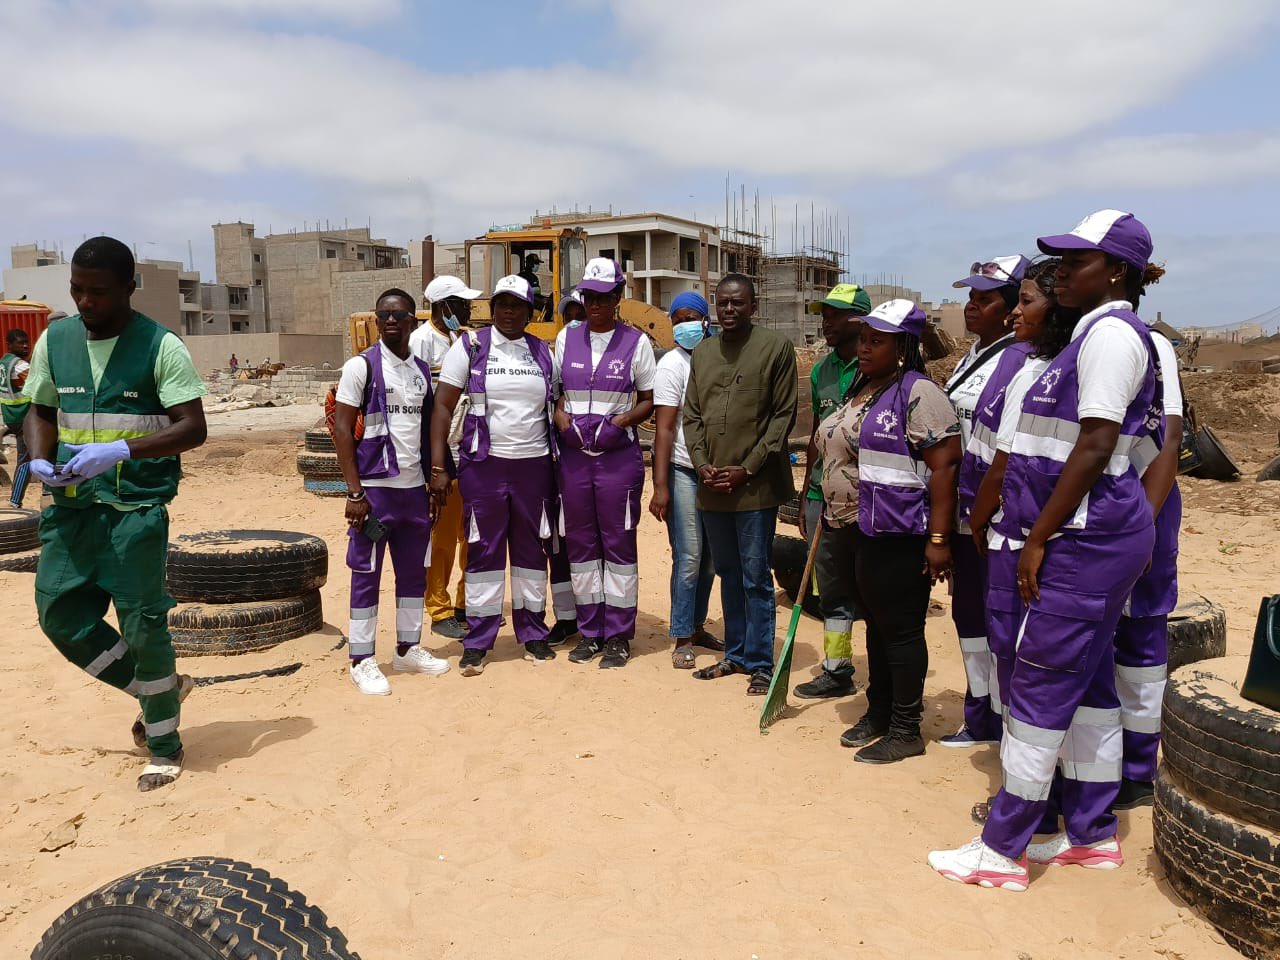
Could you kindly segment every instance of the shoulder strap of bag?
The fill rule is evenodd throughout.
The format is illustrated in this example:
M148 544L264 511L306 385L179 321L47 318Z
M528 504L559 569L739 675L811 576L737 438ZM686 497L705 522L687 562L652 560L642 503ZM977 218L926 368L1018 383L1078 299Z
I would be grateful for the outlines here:
M993 357L1001 352L1013 343L1014 339L1010 337L1005 337L990 347L976 358L974 362L967 368L955 383L944 388L948 398L977 370L983 366Z

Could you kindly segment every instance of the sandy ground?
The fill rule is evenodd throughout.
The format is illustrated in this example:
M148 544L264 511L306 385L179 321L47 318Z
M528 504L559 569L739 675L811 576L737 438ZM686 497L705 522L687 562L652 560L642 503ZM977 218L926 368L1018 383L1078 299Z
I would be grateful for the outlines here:
M1120 958L1227 958L1237 956L1170 891L1152 851L1150 810L1120 815L1127 866L1114 872L1033 869L1030 892L1019 895L946 883L927 868L926 853L973 837L968 807L992 791L999 775L994 751L952 752L931 744L926 756L886 768L857 765L836 738L863 713L863 697L794 707L767 738L756 732L760 700L746 698L743 678L701 684L670 668L666 635L668 552L664 530L647 515L641 529L641 612L635 659L625 670L524 662L507 630L482 677L462 678L456 670L459 645L434 645L456 668L443 678L393 676L391 698L357 696L336 645L345 619L341 502L306 496L292 467L300 431L320 414L312 405L214 415L210 444L186 459L188 477L172 509L174 532L269 526L318 533L332 545L324 631L252 656L187 660L181 668L203 676L302 662L296 675L199 687L183 711L188 770L176 787L141 796L133 786L143 761L130 742L131 702L62 662L37 629L30 575L0 573L3 726L0 730L0 954L23 956L62 909L107 880L149 864L184 855L228 855L270 869L321 906L367 960L407 957L794 958L843 957ZM1275 591L1280 484L1184 482L1183 593L1207 595L1227 607L1232 653L1246 653L1259 595ZM964 675L943 589L928 627L931 658L925 732L931 740L959 726ZM820 623L804 620L794 680L812 673L821 647ZM53 854L38 851L48 830L83 813L76 844ZM390 660L389 623L382 623L379 659Z

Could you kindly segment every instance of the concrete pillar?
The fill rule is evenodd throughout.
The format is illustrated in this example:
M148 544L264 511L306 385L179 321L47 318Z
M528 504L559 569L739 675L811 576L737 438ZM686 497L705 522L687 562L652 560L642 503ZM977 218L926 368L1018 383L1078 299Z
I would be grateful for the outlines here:
M652 271L651 231L645 230L645 267L646 271ZM652 277L647 275L645 286L645 302L653 306Z

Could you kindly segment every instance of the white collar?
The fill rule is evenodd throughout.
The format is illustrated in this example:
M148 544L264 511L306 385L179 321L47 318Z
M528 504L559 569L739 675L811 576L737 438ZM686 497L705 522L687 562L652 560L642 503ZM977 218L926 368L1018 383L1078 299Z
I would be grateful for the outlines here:
M1123 310L1132 312L1133 308L1129 301L1121 300L1113 300L1103 304L1083 316L1073 330L1071 340L1077 339L1093 321L1105 315Z
M412 349L406 359L402 360L389 349L385 348L381 351L384 361L390 361L393 365L400 366L405 366L414 363L416 358Z
M523 335L517 340L507 339L495 325L491 325L491 346L497 346L519 342L523 342Z

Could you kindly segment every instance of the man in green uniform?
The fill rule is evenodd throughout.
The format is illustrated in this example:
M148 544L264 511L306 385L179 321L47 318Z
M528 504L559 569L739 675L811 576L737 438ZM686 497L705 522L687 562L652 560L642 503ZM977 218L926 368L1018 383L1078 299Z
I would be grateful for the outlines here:
M33 475L43 482L55 501L40 517L42 550L36 576L36 601L41 627L62 655L94 677L137 698L142 712L134 728L135 741L152 755L137 784L144 792L174 782L182 770L183 752L178 730L180 700L192 689L190 677L178 678L166 613L174 605L165 588L169 501L176 495L180 474L178 454L203 444L207 433L200 397L207 392L178 336L130 307L136 265L128 247L110 237L94 237L80 246L72 258L70 292L80 313L52 323L36 344L24 392L33 404L24 426ZM102 619L110 602L115 606L120 632Z
M0 413L2 417L0 424L0 439L9 434L15 434L17 438L17 466L25 463L28 458L22 431L22 425L30 403L21 393L28 372L31 346L29 337L25 330L15 328L7 331L5 343L7 352L0 359Z
M858 284L836 284L824 300L812 302L807 311L822 314L822 332L831 351L811 371L811 396L814 428L808 446L806 462L809 466L807 492L800 514L800 531L808 539L817 533L822 511L822 464L816 441L819 426L841 403L856 379L859 367L857 354L861 320L872 309L871 298ZM818 596L824 619L824 659L821 673L812 680L795 686L794 694L801 699L837 698L856 693L851 655L851 631L857 612L842 605L834 605L825 599L828 594L824 580L836 574L840 565L823 540L819 546L815 566ZM851 576L851 566L843 575Z

